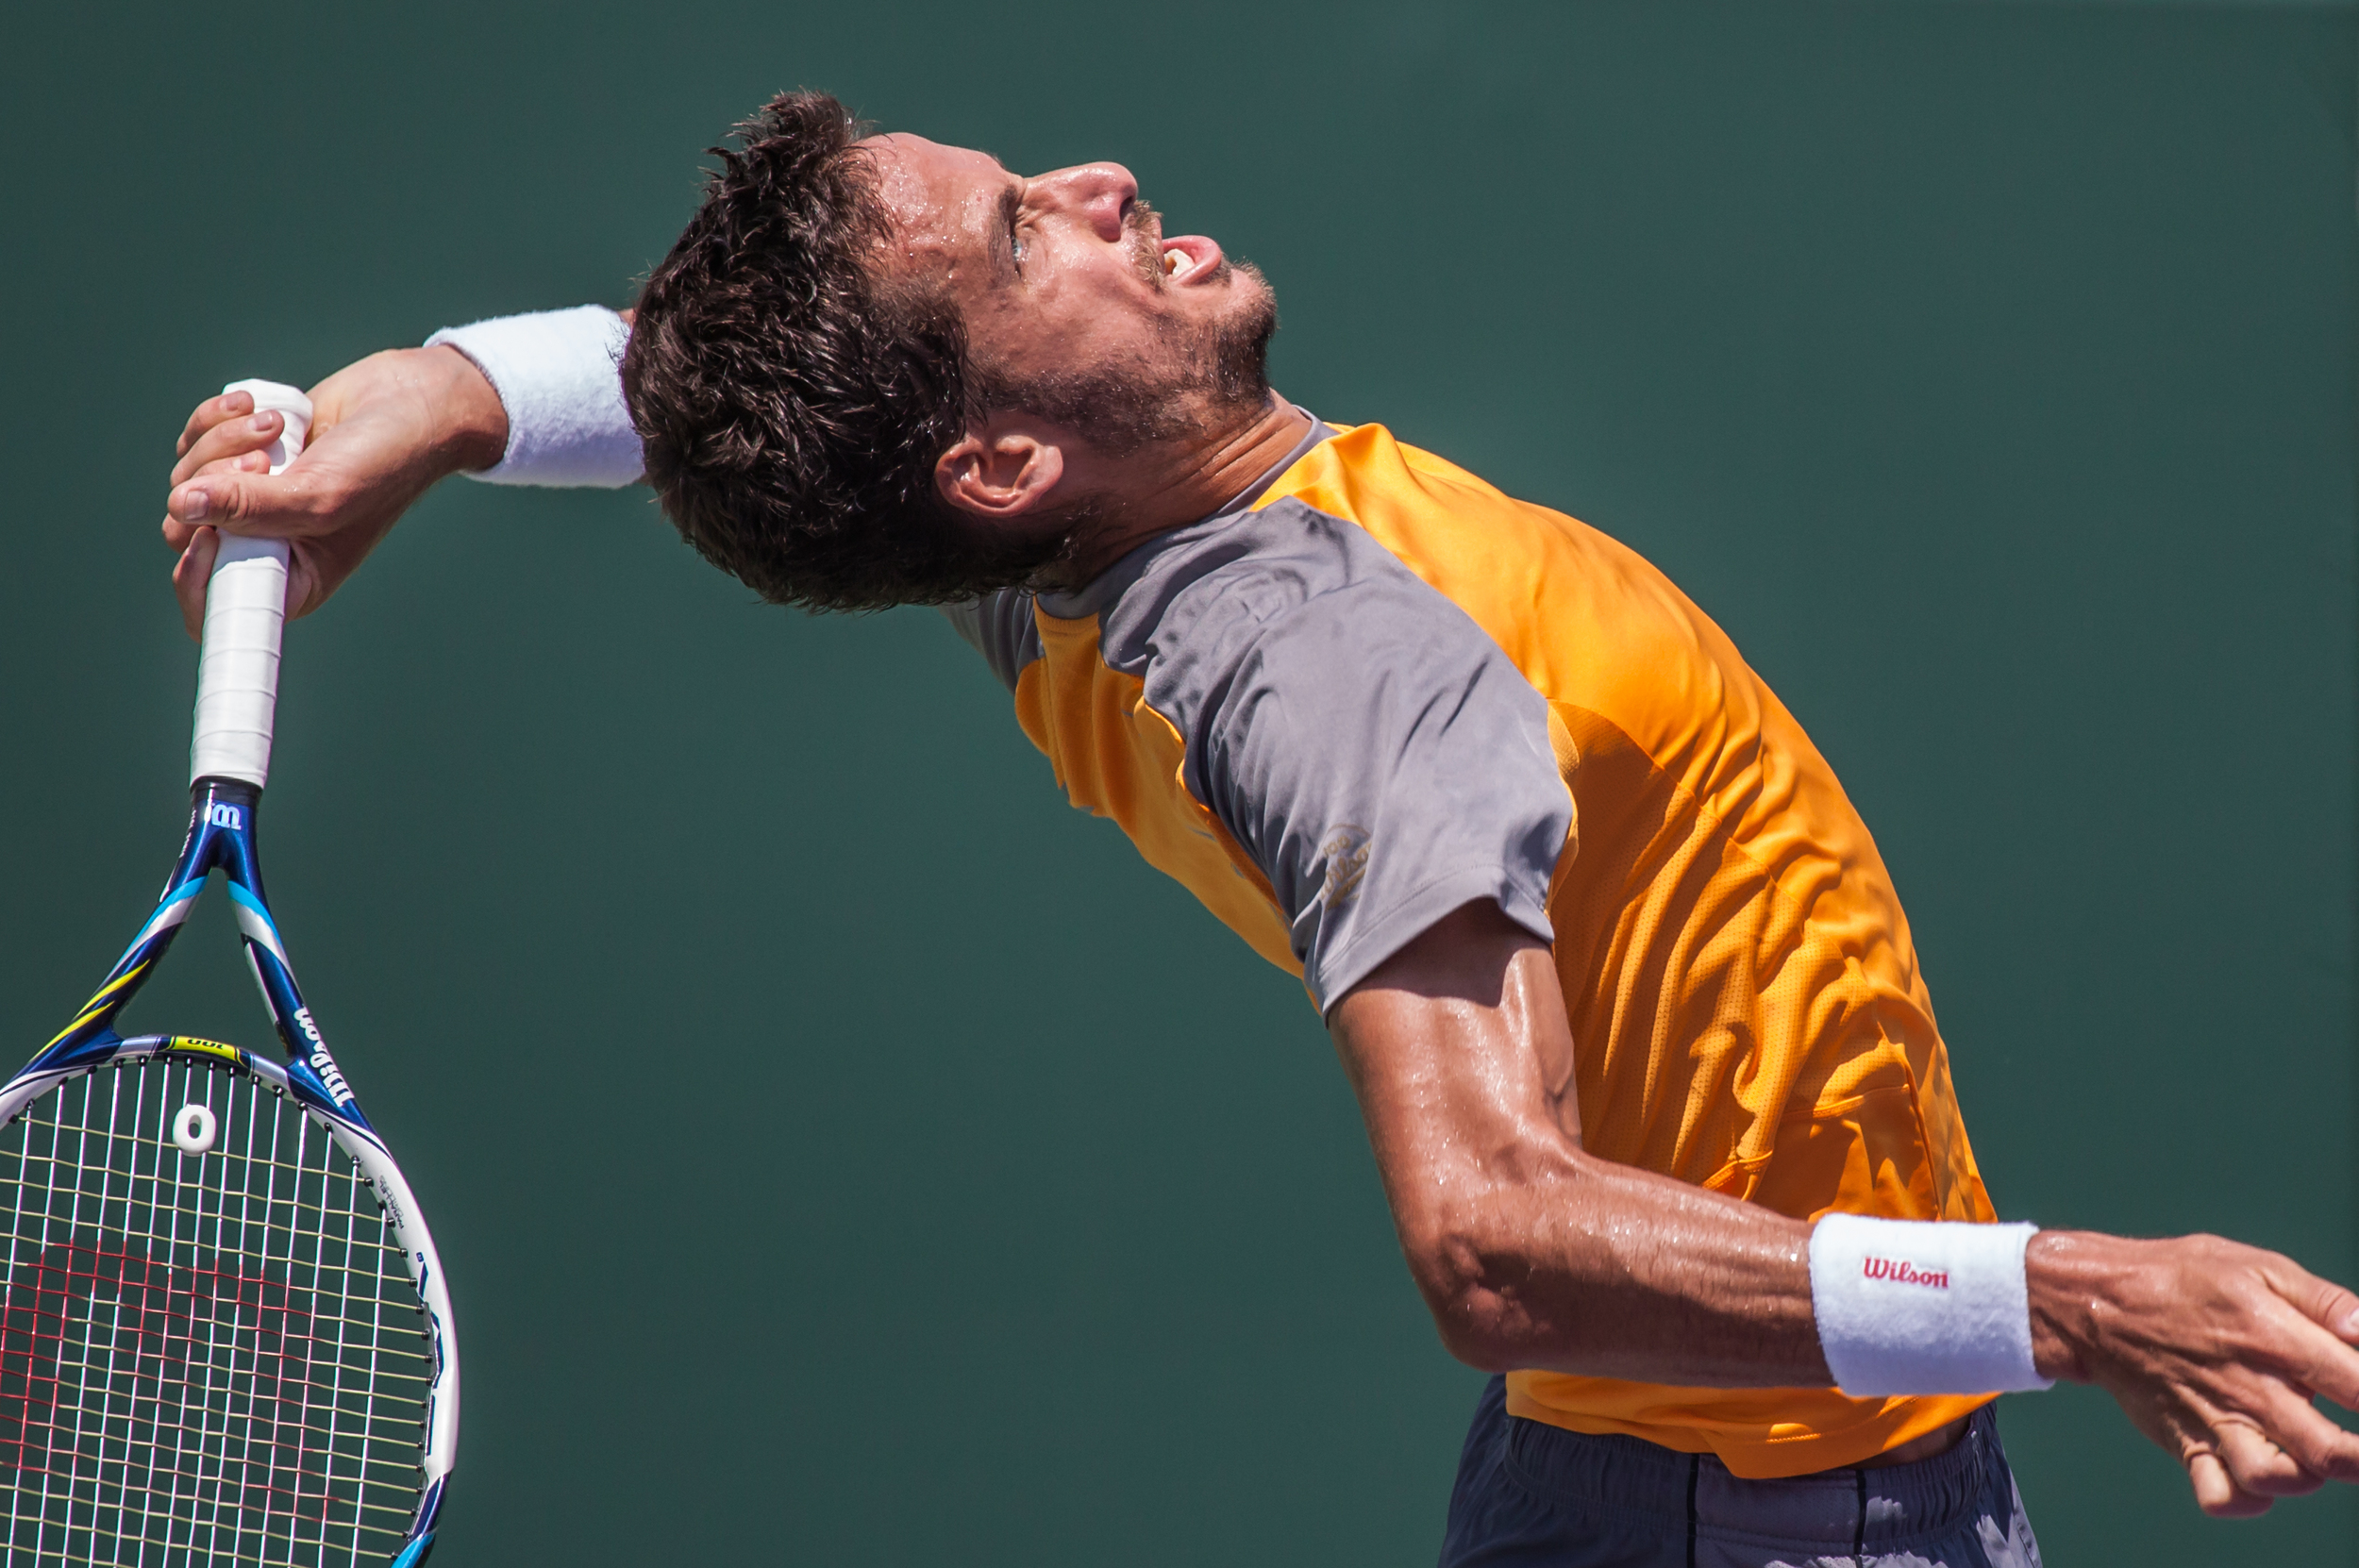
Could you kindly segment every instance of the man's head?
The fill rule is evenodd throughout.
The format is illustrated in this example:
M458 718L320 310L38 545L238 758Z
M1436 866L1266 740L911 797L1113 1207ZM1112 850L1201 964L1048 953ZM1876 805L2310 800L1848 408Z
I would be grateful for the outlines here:
M1269 402L1263 364L1276 318L1266 284L1202 237L1166 238L1125 169L1098 163L1024 179L985 155L904 136L864 138L838 102L820 93L781 95L740 129L693 221L644 289L622 377L653 483L674 521L703 554L773 600L833 609L946 600L1025 580L1070 557L1105 517L1127 503L1128 482L1256 417Z

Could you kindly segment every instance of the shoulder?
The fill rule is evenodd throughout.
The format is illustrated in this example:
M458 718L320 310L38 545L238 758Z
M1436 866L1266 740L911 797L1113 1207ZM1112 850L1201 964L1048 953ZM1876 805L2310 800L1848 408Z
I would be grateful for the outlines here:
M1099 631L1104 662L1141 680L1145 701L1183 738L1185 783L1253 842L1261 832L1244 822L1299 792L1373 792L1403 767L1478 774L1515 756L1551 759L1546 702L1479 624L1357 525L1287 497L1157 558L1107 610Z
M1182 709L1198 710L1212 683L1233 680L1249 668L1256 679L1313 688L1360 680L1402 654L1497 656L1497 648L1464 610L1418 576L1362 527L1290 496L1232 520L1221 528L1158 555L1103 615L1100 642L1107 664L1139 675Z
M1042 656L1042 645L1034 617L1034 595L1022 590L1009 588L971 600L942 606L943 612L960 636L984 657L995 676L1012 692L1025 667Z
M1114 609L1103 629L1113 659L1138 659L1146 698L1182 735L1181 778L1266 878L1313 995L1324 1007L1448 909L1486 897L1543 940L1552 940L1544 906L1550 876L1572 837L1572 801L1557 770L1546 700L1473 618L1357 525L1288 496L1243 517L1159 582L1150 572Z

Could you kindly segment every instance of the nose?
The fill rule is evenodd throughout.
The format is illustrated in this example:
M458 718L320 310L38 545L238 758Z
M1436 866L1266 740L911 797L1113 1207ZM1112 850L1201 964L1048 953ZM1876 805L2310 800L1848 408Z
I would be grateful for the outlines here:
M1125 217L1135 201L1139 186L1129 170L1116 163L1101 162L1058 170L1033 181L1034 197L1045 205L1080 217L1102 241L1117 242L1123 237Z

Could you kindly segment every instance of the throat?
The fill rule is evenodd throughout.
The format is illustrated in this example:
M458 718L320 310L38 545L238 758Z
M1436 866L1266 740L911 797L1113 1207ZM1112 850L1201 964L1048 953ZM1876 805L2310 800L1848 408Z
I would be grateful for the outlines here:
M1085 522L1071 554L1043 580L1046 587L1075 592L1149 539L1207 518L1275 477L1274 470L1303 442L1314 425L1309 415L1274 393L1247 422L1206 439L1155 445L1121 459L1112 483L1095 491L1104 510Z

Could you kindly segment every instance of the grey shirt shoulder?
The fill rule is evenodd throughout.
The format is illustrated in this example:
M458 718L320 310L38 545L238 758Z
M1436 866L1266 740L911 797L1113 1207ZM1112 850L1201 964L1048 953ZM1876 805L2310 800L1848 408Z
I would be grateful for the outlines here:
M1291 944L1322 1011L1452 909L1485 898L1542 940L1553 940L1545 901L1573 828L1572 801L1555 763L1545 700L1477 623L1359 527L1288 497L1240 517L1206 523L1167 537L1099 612L1105 662L1142 678L1147 702L1178 727L1185 744L1182 780L1263 870L1289 923Z
M941 607L960 637L980 653L996 677L1012 694L1024 668L1044 653L1033 611L1035 596L1022 589L997 591L981 598Z

